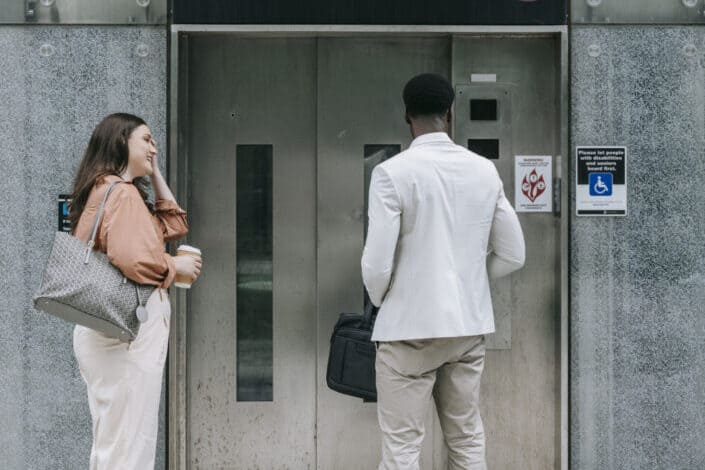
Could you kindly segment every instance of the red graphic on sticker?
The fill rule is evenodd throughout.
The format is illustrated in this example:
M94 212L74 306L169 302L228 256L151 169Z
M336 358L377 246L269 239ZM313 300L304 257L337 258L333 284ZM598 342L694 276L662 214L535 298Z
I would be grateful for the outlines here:
M528 175L525 175L522 181L522 192L532 203L546 190L546 184L544 180L543 175L539 175L534 168Z

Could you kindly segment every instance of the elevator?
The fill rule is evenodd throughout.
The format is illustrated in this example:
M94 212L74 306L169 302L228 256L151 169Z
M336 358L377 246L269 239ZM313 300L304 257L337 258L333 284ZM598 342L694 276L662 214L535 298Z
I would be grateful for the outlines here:
M551 156L553 211L518 213L528 247L524 269L491 283L497 331L488 337L481 401L489 469L565 469L567 442L566 212L566 195L561 193L567 138L566 119L566 42L564 28L399 28L395 31L318 28L288 30L283 26L273 31L242 28L184 29L173 33L171 177L190 216L188 242L204 252L204 268L195 288L176 295L170 363L170 456L184 469L375 469L381 452L375 404L335 393L326 388L325 373L330 335L339 313L362 311L364 297L359 265L366 231L366 195L373 166L407 148L411 141L400 93L406 81L420 72L435 72L450 78L456 92L452 140L490 159L498 168L508 199L515 205L515 155ZM446 462L444 443L433 407L430 403L420 468L444 470Z

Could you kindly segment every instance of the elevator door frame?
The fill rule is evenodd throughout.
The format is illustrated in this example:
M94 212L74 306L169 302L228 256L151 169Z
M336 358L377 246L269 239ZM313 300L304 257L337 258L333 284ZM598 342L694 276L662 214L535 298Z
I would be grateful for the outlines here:
M172 25L170 34L169 81L169 149L168 161L170 186L176 189L177 197L188 212L188 175L181 169L188 168L188 152L185 143L188 118L188 34L225 33L248 38L283 37L331 37L402 36L497 35L509 38L527 36L553 36L559 43L557 60L560 78L556 92L558 98L560 154L555 157L555 175L558 181L569 182L569 166L568 105L569 99L568 78L568 26L441 26L353 25ZM186 431L187 427L186 326L188 310L186 291L173 289L170 294L173 307L168 368L168 459L170 468L179 470L188 468ZM560 359L559 390L557 403L559 420L556 445L558 449L557 468L568 470L569 428L568 423L569 407L568 396L569 306L568 297L569 185L560 184L560 222L560 312L558 334Z

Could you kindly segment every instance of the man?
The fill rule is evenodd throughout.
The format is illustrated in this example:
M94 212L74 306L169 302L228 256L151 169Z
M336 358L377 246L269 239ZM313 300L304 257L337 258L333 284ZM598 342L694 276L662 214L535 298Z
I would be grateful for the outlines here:
M377 342L376 377L378 396L378 417L383 437L381 470L419 469L419 454L424 434L424 419L433 395L449 454L450 469L486 470L483 426L479 411L479 392L485 352L484 335L495 331L488 278L506 275L523 266L525 254L523 235L515 212L505 197L501 180L495 167L490 161L454 144L447 134L451 123L454 92L447 80L436 74L423 74L410 79L403 91L407 122L414 138L409 149L375 167L371 179L369 197L369 230L362 260L363 279L373 305L380 306L372 339Z

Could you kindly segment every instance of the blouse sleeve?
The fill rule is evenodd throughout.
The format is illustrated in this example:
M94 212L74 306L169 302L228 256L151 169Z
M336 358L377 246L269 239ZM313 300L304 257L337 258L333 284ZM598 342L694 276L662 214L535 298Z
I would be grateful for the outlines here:
M168 241L180 238L186 235L188 231L188 225L186 219L186 212L175 202L171 200L157 199L155 203L156 214L164 239Z
M107 201L100 232L100 242L111 263L119 269L128 278L138 283L166 287L172 283L176 273L173 258L164 251L163 241L155 229L150 212L136 189L129 185L119 184Z

